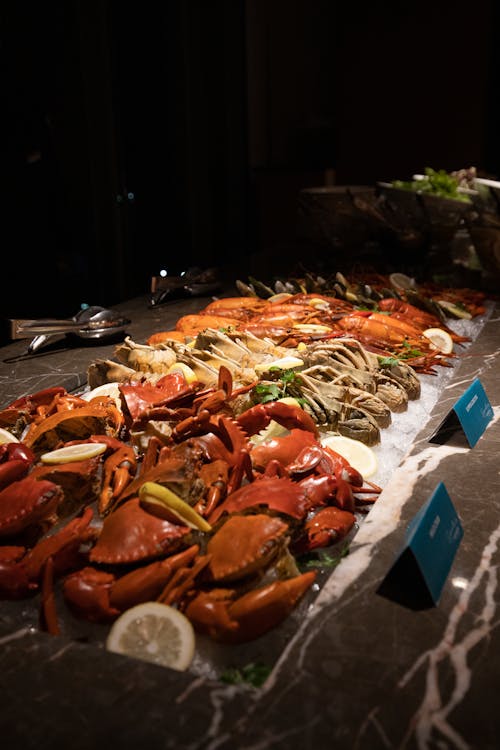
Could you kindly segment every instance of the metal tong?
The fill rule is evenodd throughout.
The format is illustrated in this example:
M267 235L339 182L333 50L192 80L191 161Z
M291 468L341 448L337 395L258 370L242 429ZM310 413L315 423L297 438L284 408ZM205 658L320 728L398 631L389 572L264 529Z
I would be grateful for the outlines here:
M42 319L10 319L10 334L12 339L33 338L28 347L28 354L36 351L51 338L60 334L72 334L85 339L99 339L113 336L122 331L130 324L130 320L121 316L115 312L98 306L93 306L80 310L73 318L65 319L46 318Z

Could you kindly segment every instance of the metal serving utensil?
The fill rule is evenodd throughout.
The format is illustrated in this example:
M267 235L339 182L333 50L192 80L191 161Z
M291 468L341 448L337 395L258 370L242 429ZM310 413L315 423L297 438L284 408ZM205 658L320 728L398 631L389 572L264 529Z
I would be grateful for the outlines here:
M42 319L10 319L11 339L33 338L28 347L28 354L36 351L52 337L61 334L71 334L84 339L101 339L113 336L125 330L131 321L123 317L116 312L99 306L91 306L79 311L73 318L65 319L46 318Z

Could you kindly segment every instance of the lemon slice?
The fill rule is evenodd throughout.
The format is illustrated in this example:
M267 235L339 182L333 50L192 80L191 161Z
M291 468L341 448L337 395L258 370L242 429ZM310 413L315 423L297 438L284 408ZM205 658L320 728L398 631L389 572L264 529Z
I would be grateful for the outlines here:
M105 383L81 395L82 399L89 401L98 396L108 396L114 399L118 409L121 411L121 394L119 388L120 384L117 382L108 382L110 383Z
M40 460L46 464L54 464L67 463L89 459L99 455L105 452L107 448L106 443L85 443L67 446L42 454Z
M139 496L141 505L149 507L153 510L157 510L165 517L172 516L175 522L180 521L191 528L207 532L212 530L210 524L187 503L167 487L154 482L145 482L141 487L139 491Z
M431 328L424 330L422 335L428 339L429 339L434 348L446 354L450 354L453 350L453 341L451 335L445 330L438 328Z
M304 361L300 357L295 357L290 355L270 362L256 364L254 368L257 373L269 371L272 368L276 368L284 370L299 367L304 365Z
M377 458L373 450L363 443L359 441L340 435L330 435L321 439L321 444L330 448L345 458L353 468L360 472L364 479L376 473L378 466Z
M296 398L289 396L285 397L283 397L279 399L277 399L278 402L302 408L302 407L300 403Z
M156 602L146 602L128 609L113 623L106 641L107 650L184 672L192 662L195 650L195 636L193 627L186 616L172 606Z
M315 334L328 333L332 331L332 328L328 326L319 324L296 324L292 327L303 333L310 334Z
M198 380L194 371L192 368L185 364L180 362L177 362L168 368L167 372L168 374L176 372L179 372L183 374L187 383L190 384Z
M12 433L7 430L3 428L0 428L0 444L10 443L15 442L19 442L18 438L13 435Z

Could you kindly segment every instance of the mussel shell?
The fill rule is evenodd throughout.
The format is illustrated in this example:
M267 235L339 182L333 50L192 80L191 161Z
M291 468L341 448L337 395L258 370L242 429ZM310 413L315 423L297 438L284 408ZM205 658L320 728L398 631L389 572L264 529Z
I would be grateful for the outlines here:
M434 315L442 322L446 322L446 316L443 309L433 300L418 293L408 289L406 293L407 302L417 307Z

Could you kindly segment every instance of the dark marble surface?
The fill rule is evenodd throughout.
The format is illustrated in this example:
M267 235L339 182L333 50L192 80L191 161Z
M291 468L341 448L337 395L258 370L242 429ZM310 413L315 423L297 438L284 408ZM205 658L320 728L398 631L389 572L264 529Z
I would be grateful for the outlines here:
M0 409L15 398L55 384L62 385L71 391L86 383L87 368L90 362L99 358L107 358L112 356L117 341L107 339L100 342L75 338L68 335L55 338L33 355L25 354L30 339L16 341L0 349ZM148 296L137 298L111 308L132 321L124 333L134 340L143 343L152 332L172 329L181 315L197 312L210 302L212 298L193 297L152 307L148 306Z
M261 690L223 684L215 671L196 663L189 673L179 673L105 652L100 634L88 633L81 624L68 625L60 638L36 632L36 605L31 602L0 602L0 735L2 748L100 748L112 742L121 747L208 749L325 748L499 748L500 715L497 709L500 661L498 566L500 562L500 508L498 475L500 394L498 374L500 345L499 310L495 308L475 341L463 351L430 414L384 486L385 490L356 535L348 554L330 576L315 599L305 602L283 628L247 646L225 648L226 663L263 659L275 667ZM463 523L464 535L438 605L419 610L408 608L376 593L402 542L406 525L440 482L444 482ZM93 358L111 355L113 346L62 351L8 363L22 351L21 342L1 350L2 401L55 383L73 387L83 384L87 365ZM430 444L428 437L474 378L479 376L494 410L494 418L475 447ZM135 300L118 308L133 320L129 335L141 342L154 330L169 327L183 312L200 310L204 303L199 299L148 311L143 300Z

